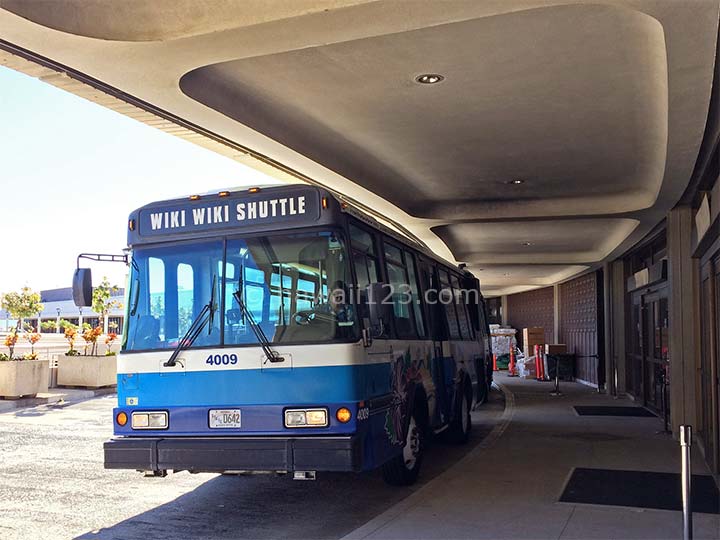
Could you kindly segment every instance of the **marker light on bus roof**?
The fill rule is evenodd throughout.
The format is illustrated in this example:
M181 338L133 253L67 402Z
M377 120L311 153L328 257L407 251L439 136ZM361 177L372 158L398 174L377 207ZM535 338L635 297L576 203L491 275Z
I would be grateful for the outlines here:
M260 192L260 188L258 187L252 187L248 189L249 194L250 193L256 193Z
M326 197L322 197L321 202L322 207L323 209L327 209L328 207L328 198Z
M198 200L200 199L200 195L196 195L191 195L189 198L189 199L195 201L193 200Z
M230 192L228 191L222 191L218 193L219 198L220 197L226 197L230 195Z
M135 221L134 219L130 219L128 223L128 227L130 231L134 231L135 227Z

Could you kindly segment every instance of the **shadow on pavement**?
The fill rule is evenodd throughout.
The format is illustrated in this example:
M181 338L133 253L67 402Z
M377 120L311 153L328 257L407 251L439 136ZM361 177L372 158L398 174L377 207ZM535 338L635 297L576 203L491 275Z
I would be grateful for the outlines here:
M378 471L360 474L319 473L316 481L292 481L289 476L260 475L250 476L219 476L170 502L103 529L82 535L77 539L143 539L181 538L188 539L292 538L332 539L341 537L383 512L450 467L481 442L490 431L502 412L504 405L501 392L493 392L491 402L481 407L482 423L474 423L470 441L465 445L457 447L441 441L434 442L428 450L421 474L421 481L412 487L400 488L386 485ZM162 481L162 479L143 479L138 476L138 481Z

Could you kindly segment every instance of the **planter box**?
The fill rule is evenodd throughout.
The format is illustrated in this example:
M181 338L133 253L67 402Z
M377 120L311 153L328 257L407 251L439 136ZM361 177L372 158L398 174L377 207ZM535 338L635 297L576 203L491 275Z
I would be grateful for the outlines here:
M57 385L62 386L76 386L90 388L96 388L116 385L117 377L117 356L70 356L60 355L58 358Z
M48 360L23 360L19 361L0 361L0 397L4 398L15 399L25 396L30 396L34 397L37 393L47 392L48 386Z

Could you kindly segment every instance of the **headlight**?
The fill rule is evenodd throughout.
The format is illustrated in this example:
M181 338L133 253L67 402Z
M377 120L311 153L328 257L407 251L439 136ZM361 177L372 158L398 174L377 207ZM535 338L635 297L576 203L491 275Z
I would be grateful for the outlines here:
M285 411L285 427L289 428L302 427L326 427L328 424L328 416L327 409L294 409Z
M132 429L166 429L168 426L168 412L160 411L162 412L132 412Z

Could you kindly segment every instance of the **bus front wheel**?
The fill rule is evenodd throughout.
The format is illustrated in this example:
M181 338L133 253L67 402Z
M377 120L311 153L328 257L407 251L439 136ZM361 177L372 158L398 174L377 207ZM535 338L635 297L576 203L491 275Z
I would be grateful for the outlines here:
M416 480L420 470L425 448L425 427L423 424L423 418L416 408L411 417L408 426L405 444L402 453L392 459L383 465L382 472L384 480L389 484L399 486L404 486L413 484Z

